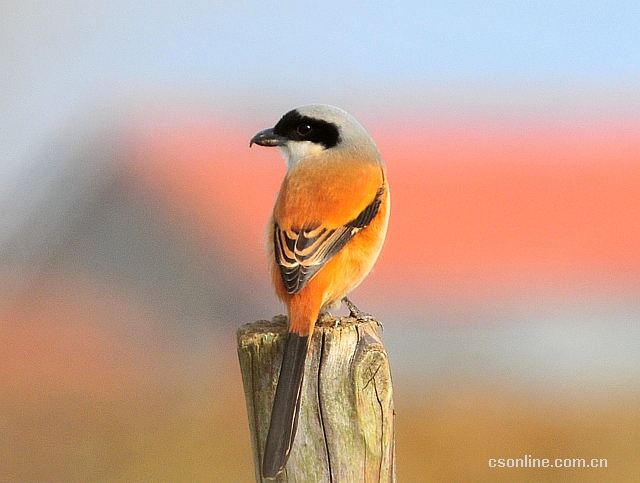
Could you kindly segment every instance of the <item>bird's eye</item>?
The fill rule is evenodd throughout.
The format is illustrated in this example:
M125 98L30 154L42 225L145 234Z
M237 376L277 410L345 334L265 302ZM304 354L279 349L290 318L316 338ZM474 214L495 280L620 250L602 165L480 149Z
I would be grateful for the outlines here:
M308 135L312 130L312 127L308 124L304 123L299 125L296 130L299 135L304 136Z

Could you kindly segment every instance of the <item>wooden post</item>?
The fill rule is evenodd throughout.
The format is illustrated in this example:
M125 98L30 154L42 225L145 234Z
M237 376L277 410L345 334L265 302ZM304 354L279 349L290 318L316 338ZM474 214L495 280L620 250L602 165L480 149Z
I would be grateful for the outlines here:
M379 337L377 321L360 321L347 317L323 317L316 325L306 363L298 427L291 454L284 471L274 480L279 483L395 483L394 413L391 378L387 355ZM258 483L271 482L261 478L260 467L282 355L287 323L286 316L277 316L271 321L260 321L242 326L237 331L238 353L242 374L252 442L256 479Z

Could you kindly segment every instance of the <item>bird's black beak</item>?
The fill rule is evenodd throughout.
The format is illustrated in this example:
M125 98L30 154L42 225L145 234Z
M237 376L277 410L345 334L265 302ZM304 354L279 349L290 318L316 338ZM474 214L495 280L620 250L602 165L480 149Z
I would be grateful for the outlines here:
M250 141L250 148L254 143L256 144L269 147L274 146L281 146L287 143L287 138L275 134L273 128L268 128L257 133Z

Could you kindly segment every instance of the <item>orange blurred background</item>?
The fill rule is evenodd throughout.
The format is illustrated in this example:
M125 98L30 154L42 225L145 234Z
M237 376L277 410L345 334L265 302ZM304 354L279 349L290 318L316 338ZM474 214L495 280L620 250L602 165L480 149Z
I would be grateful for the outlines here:
M393 213L388 239L375 270L353 298L384 321L396 387L399 477L409 480L514 481L516 470L488 471L484 459L525 454L607 458L620 482L637 470L630 460L639 436L636 337L634 302L638 288L640 214L640 126L633 123L611 126L461 125L408 122L398 128L379 121L368 126L386 158L393 192ZM142 116L127 125L111 140L110 157L90 182L83 182L84 199L61 224L63 231L45 259L22 270L3 300L1 387L5 418L5 472L14 481L112 479L119 481L250 481L251 458L238 370L235 365L233 331L238 325L281 312L268 285L263 229L285 168L277 150L249 149L247 139L264 125L185 116L164 120ZM597 470L521 470L521 478L566 478L570 481L603 481ZM77 161L83 163L94 154L81 149Z
M273 125L286 110L308 102L328 102L347 109L372 133L387 163L393 200L388 239L374 271L353 294L353 301L386 324L382 337L389 354L394 378L398 482L640 481L640 351L640 116L635 70L616 79L589 77L600 65L592 37L622 31L636 47L636 31L612 21L597 31L580 31L578 47L594 54L577 66L561 61L537 42L526 43L509 20L554 44L563 29L536 30L519 9L472 21L474 12L441 5L427 18L433 30L443 18L452 46L444 47L406 18L410 29L388 31L382 44L372 35L363 54L370 62L353 66L342 52L355 46L325 39L347 21L363 37L370 25L394 27L395 17L370 18L371 12L322 10L319 31L297 45L312 59L293 51L293 65L255 51L261 27L266 30L265 52L284 52L281 26L297 22L310 11L291 9L266 27L264 6L241 12L230 6L191 6L184 11L127 7L81 8L65 3L58 13L14 7L7 60L6 163L1 167L0 310L0 480L9 482L74 481L253 481L253 465L234 336L237 326L283 312L268 283L264 228L286 167L277 151L247 145L255 132ZM490 469L489 458L521 458L526 454L536 458L606 458L608 468ZM614 41L604 50L623 66L638 64ZM533 71L554 72L555 61L569 69L538 83ZM469 22L483 62L467 51ZM572 12L556 12L558 23L575 29ZM578 17L609 19L597 12L580 11ZM412 58L417 43L430 62ZM508 77L511 67L525 69L523 77ZM437 66L445 77L425 77ZM451 66L472 65L465 75ZM316 64L330 67L326 78ZM523 41L523 51L508 46Z

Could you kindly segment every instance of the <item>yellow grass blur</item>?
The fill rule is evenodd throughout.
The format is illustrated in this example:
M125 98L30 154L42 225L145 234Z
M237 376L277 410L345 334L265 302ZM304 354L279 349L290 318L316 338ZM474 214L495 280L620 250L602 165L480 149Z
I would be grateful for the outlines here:
M180 377L158 377L139 388L126 387L112 397L106 397L101 390L89 388L72 393L57 394L34 387L2 392L1 404L0 471L4 482L204 482L251 482L254 478L245 408L238 367L232 359L210 368L209 381L195 385ZM440 389L416 392L396 383L397 482L621 482L640 481L640 468L637 457L640 444L640 400L631 394L560 401L551 395L536 397L499 386L482 389L463 384L452 390ZM488 458L522 458L525 453L540 458L608 458L608 469L501 469L488 467Z
M623 482L640 481L640 467L638 463L638 448L640 444L640 399L631 395L610 395L606 398L592 398L587 396L562 400L550 392L535 396L530 393L519 393L512 388L498 387L479 389L468 386L464 389L440 390L427 394L417 394L402 388L396 388L397 425L396 430L398 482ZM489 458L523 458L525 454L535 458L584 458L588 461L592 458L607 458L608 468L489 468Z

